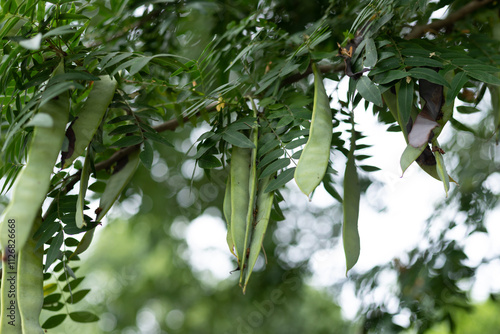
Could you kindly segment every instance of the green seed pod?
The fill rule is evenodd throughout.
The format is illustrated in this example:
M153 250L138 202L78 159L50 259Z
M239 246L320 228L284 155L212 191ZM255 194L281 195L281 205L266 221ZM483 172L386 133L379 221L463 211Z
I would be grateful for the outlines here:
M323 84L322 77L315 64L312 65L315 79L315 89L313 110L309 137L299 160L294 174L295 180L298 186L303 193L309 196L312 192L320 183L325 175L329 160L333 126L332 123L332 116L328 98Z
M36 126L34 132L26 164L18 176L13 189L11 201L5 210L1 219L0 234L0 241L3 249L7 248L11 239L7 222L13 219L16 221L15 238L16 252L22 249L28 238L37 214L45 198L50 185L50 178L63 142L66 124L68 120L69 110L69 93L65 91L42 106L38 112L48 115L52 120L52 125L47 127ZM63 62L55 69L54 74L63 73Z
M101 123L107 109L113 98L117 85L117 81L111 77L106 75L98 77L102 80L94 81L92 90L83 105L76 118L68 129L66 135L69 140L69 144L68 151L63 152L62 157L62 162L63 168L70 166L74 160L82 154L90 143Z
M24 270L35 276L33 263L29 264L26 270L24 263L33 260L31 253L17 259L19 251L23 249L32 235L33 227L50 185L50 178L63 142L65 129L69 113L69 95L67 91L48 101L39 109L39 113L48 115L52 121L49 126L36 126L34 132L26 163L17 178L12 194L11 200L1 217L0 238L4 257L8 262L3 261L3 271L1 291L1 303L2 307L0 323L0 333L21 333L21 323L22 319L18 316L19 312L19 303L29 300L33 296L27 296L18 289L25 289L25 282L22 283ZM54 71L54 75L64 73L64 65L63 61ZM30 311L30 305L25 308L29 314L36 307L33 303ZM12 294L12 286L17 286L14 291ZM28 324L32 322L28 317ZM36 287L38 282L33 282ZM34 292L31 288L27 290ZM40 300L35 297L35 301Z
M257 203L254 212L251 240L248 257L247 266L244 270L244 282L242 287L244 294L250 277L263 245L264 236L269 222L272 206L273 206L274 192L264 192L272 178L273 177L269 176L260 180L258 188Z
M245 239L242 257L240 259L240 286L244 285L244 275L248 270L247 260L249 255L251 238L253 227L255 204L255 200L257 193L257 170L256 166L258 138L258 127L256 123L252 131L252 136L254 147L251 151L249 169L250 167L249 176L249 184L248 188L249 194L249 200L247 204L247 213L245 229ZM252 99L251 102L254 108L254 116L257 116L257 109Z
M251 149L241 148L234 146L233 145L231 157L230 169L231 203L231 232L234 245L239 266L242 267L242 260L245 253L245 243L247 220L247 216L249 208L250 195L249 194L250 188L249 184L250 179Z
M230 252L236 257L237 257L235 253L234 243L232 239L231 224L231 193L230 180L231 178L229 174L227 179L225 193L223 204L223 211L227 224L227 234L226 239Z
M122 192L131 179L135 172L140 161L139 155L141 151L137 150L126 156L125 160L120 160L116 168L120 165L119 169L115 169L115 173L108 179L105 189L100 200L99 207L96 211L97 215L96 222L99 222L109 210Z
M43 304L44 299L43 286L43 247L36 248L37 241L33 238L29 238L19 255L17 288L18 294L19 311L23 334L43 334L44 332L40 325L39 319ZM34 234L41 224L42 220L40 216L36 220L31 234Z
M360 252L360 241L358 229L358 223L360 196L360 188L357 171L355 164L355 158L354 154L355 148L355 140L352 136L351 141L351 147L346 165L344 180L343 219L343 241L346 260L346 273L357 263ZM354 126L353 128L353 135L354 137Z
M0 306L1 304L0 333L22 334L21 322L19 314L18 300L19 300L17 292L18 292L17 283L19 278L18 273L18 254L16 254L15 241L11 243L11 247L7 246L2 249L2 268ZM17 225L15 220L11 220L3 223L3 224L7 224L14 229Z

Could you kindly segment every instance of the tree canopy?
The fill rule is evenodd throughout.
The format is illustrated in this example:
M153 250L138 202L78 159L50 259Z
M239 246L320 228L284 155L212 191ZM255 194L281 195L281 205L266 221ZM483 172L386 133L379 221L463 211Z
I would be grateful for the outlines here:
M86 328L105 332L272 332L425 332L440 324L454 331L463 312L473 309L469 289L483 265L497 265L498 252L475 263L467 260L466 243L470 236L491 233L485 219L498 203L498 147L500 120L500 14L498 3L491 0L255 1L70 1L2 0L0 17L1 193L5 195L0 226L3 263L0 330L55 332L60 328ZM361 133L356 119L359 113L372 113L389 132L398 132L407 149L399 153L402 174L413 164L428 174L427 182L441 182L444 197L428 220L423 242L404 256L361 273L355 267L363 247L358 230L358 215L364 194L378 183L373 176L380 168L369 163L373 139ZM191 220L206 214L226 220L228 253L232 256L236 279L220 282L205 272L196 272L189 262L184 230ZM347 278L321 292L307 285L312 254L342 244L345 256L330 261L345 261ZM313 198L320 186L337 202L329 208L308 208L307 224L297 222L304 210L290 200L296 193L294 182L304 197ZM353 284L362 303L355 325L343 319L337 303L344 284ZM372 298L389 274L398 278L383 301ZM109 211L117 201L129 215L109 217ZM117 279L101 287L97 275ZM443 128L454 133L448 141L440 140ZM165 319L146 327L148 317ZM76 304L91 297L92 304ZM82 254L92 248L92 258ZM337 93L346 88L346 98Z

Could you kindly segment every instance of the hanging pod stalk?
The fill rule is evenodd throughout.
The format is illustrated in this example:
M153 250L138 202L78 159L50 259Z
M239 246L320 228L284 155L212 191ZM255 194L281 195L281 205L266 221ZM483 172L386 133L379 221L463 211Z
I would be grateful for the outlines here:
M320 183L325 175L329 160L333 126L332 123L332 116L328 97L325 90L322 77L315 63L312 64L315 86L313 110L308 140L306 144L296 167L294 175L295 180L298 186L303 193L309 196Z

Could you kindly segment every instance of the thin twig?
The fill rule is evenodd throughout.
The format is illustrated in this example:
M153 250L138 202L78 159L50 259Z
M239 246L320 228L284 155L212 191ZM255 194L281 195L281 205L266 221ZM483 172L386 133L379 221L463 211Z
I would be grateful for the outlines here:
M312 72L312 67L311 64L303 74L299 73L291 75L288 77L283 79L280 85L280 87L285 87L289 85L299 81L305 78L311 74ZM340 64L330 65L331 64L324 65L320 65L319 64L318 69L321 73L338 72L342 71L344 69L344 65L345 64L341 63Z
M448 27L454 24L455 22L460 20L471 13L493 1L494 0L476 0L470 2L466 5L455 12L452 13L443 20L437 20L430 23L426 25L420 25L414 26L411 32L407 35L405 37L406 40L422 37L426 32L431 31L438 31L444 27Z

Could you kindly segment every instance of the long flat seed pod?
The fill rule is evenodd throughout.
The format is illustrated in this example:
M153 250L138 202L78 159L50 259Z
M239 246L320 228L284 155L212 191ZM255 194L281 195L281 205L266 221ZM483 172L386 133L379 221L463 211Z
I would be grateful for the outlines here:
M254 217L255 203L255 198L257 194L257 171L256 162L257 158L258 136L258 126L255 122L251 137L253 141L254 147L251 152L250 164L249 181L249 199L248 203L247 212L245 231L244 253L241 259L240 270L241 268L240 277L240 286L244 285L244 275L248 267L247 262L252 233ZM253 108L255 118L257 115L257 109L252 99L251 101Z
M241 262L245 252L244 248L245 244L246 227L250 196L249 195L249 187L251 156L252 150L250 149L233 146L232 150L230 166L231 172L230 170L231 202L231 229L232 239L235 247L236 255L238 259L238 264L241 270Z
M69 95L67 90L47 102L39 109L39 113L47 114L52 120L52 125L47 127L35 126L34 132L26 163L17 178L13 189L11 201L2 215L0 231L0 240L3 250L12 242L12 233L8 233L9 228L7 222L12 219L16 221L15 236L16 253L22 249L28 238L34 221L45 198L50 185L50 178L62 145L69 114ZM55 69L54 74L61 74L65 71L62 63Z
M122 160L118 162L119 170L115 169L115 173L108 179L105 189L101 197L97 212L96 222L99 222L109 210L122 192L131 179L135 172L140 161L139 155L141 150L136 150Z
M69 127L66 135L69 140L69 144L68 151L63 152L62 157L62 162L63 168L69 167L76 158L82 155L94 136L114 95L117 85L117 81L111 77L107 75L98 77L102 80L94 81L92 89L73 123Z
M329 159L333 125L332 124L332 116L328 98L323 83L322 77L315 64L312 65L315 81L315 89L313 110L309 137L299 160L294 174L295 180L298 186L303 193L309 196L312 192L321 182L325 174L328 164Z
M19 313L17 288L18 274L18 254L16 254L15 241L12 241L11 247L7 246L2 249L2 266L1 289L0 303L1 307L0 329L0 333L22 334L21 322ZM6 232L14 234L16 224L15 220L3 222L13 229Z
M343 211L343 215L344 219L343 224L343 241L346 260L346 273L357 263L360 252L360 242L358 228L359 205L360 199L360 188L357 171L355 164L355 159L354 155L355 147L354 128L352 129L353 136L351 139L351 147L348 156L344 178L344 188Z
M40 325L39 319L44 300L43 287L43 247L36 248L36 240L30 237L21 251L19 255L18 271L17 290L18 295L19 311L23 334L42 334L45 332ZM36 220L33 226L31 236L38 229L42 221L40 215Z
M246 268L244 270L244 274L243 293L245 293L248 282L263 245L264 236L269 222L272 206L273 206L274 192L269 192L265 193L264 191L267 187L271 179L271 176L259 180L257 202L254 214L253 232L252 233L247 264Z
M225 193L223 204L223 213L227 223L227 234L226 239L230 252L236 257L237 257L235 253L234 247L234 243L232 238L231 225L231 191L230 180L231 178L229 174L227 179Z

